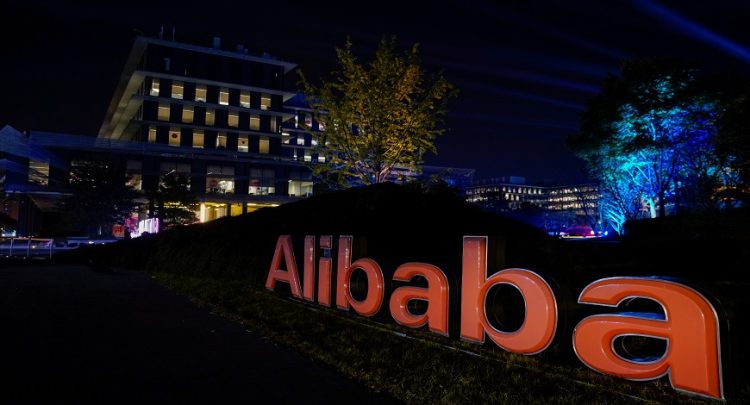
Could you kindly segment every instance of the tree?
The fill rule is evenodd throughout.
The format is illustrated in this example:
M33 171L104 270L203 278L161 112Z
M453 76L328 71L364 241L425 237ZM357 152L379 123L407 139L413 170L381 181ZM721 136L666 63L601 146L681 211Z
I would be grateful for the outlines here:
M750 197L750 145L750 137L746 134L750 133L750 82L747 78L730 76L716 86L722 89L721 93L723 108L718 120L718 136L716 140L717 153L722 162L728 169L723 174L721 196L723 201L729 205L739 200L747 201Z
M80 161L71 167L69 188L72 195L62 200L61 207L65 214L70 228L83 230L90 235L102 235L104 229L110 229L113 224L121 222L138 208L139 204L133 200L137 197L136 192L126 184L128 178L124 169L108 162L96 161Z
M164 230L175 226L192 224L196 222L195 210L198 203L196 196L190 192L190 179L188 175L174 171L161 175L158 192L152 195L152 201L157 208L157 215Z
M586 160L590 175L598 182L603 195L602 208L614 229L621 229L624 221L637 218L646 213L651 217L667 215L667 205L673 206L676 212L680 207L692 209L715 202L715 184L720 181L723 168L713 146L716 135L716 122L720 107L718 101L705 87L696 70L676 61L667 59L646 59L626 63L619 77L611 76L605 80L601 93L592 99L583 115L580 132L569 139L569 144L579 157Z
M395 167L407 167L415 171L425 152L435 152L434 139L445 131L440 127L449 99L458 94L454 87L440 74L430 77L421 66L417 44L403 55L397 55L395 38L381 40L374 59L366 65L359 63L348 40L343 48L336 50L339 67L330 80L317 87L308 82L300 72L301 81L316 120L325 128L323 132L313 134L320 138L315 153L326 158L326 163L313 165L313 173L320 178L333 178L341 185L380 183L386 181Z

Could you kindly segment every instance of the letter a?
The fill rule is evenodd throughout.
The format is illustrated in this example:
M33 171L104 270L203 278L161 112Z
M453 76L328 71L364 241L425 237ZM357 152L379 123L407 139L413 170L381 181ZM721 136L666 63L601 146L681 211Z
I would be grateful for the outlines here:
M627 278L622 277L598 280L585 288L579 298L578 303L616 307L625 300L642 297L659 303L665 311L666 319L655 319L647 314L627 313L592 315L582 320L576 327L573 337L574 349L580 360L589 367L603 373L634 380L650 380L669 374L670 382L675 389L713 398L723 398L718 318L714 309L707 299L691 288L671 281L647 278ZM614 351L613 342L616 338L628 335L642 336L667 340L667 351L660 359L648 361L624 358Z
M278 238L274 254L265 285L265 288L273 291L277 281L285 282L289 284L293 296L297 298L302 298L301 290L296 263L292 247L292 241L290 235L283 235ZM281 264L283 258L286 270L281 270Z

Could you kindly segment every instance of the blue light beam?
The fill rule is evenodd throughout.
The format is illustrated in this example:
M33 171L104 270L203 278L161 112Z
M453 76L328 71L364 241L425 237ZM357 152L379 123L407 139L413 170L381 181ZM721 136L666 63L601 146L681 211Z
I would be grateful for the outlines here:
M750 50L742 45L720 35L699 24L688 19L660 4L647 0L635 0L634 3L643 10L652 15L657 17L678 29L683 33L700 41L718 48L740 59L745 62L750 62Z

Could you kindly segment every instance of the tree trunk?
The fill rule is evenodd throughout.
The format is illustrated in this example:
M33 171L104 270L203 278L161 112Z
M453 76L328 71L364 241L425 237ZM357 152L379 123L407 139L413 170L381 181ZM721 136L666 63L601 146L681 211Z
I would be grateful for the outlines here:
M666 216L665 203L665 195L664 191L661 191L659 197L659 217L664 217Z

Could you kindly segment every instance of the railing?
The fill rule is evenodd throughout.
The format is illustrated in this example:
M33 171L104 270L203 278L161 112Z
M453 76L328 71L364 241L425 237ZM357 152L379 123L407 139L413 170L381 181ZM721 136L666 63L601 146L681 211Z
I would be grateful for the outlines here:
M71 244L62 242L56 242L52 239L46 238L30 238L21 237L17 238L0 239L0 257L20 257L29 258L33 257L38 258L51 258L54 253L71 250L77 248L78 244L71 246Z

